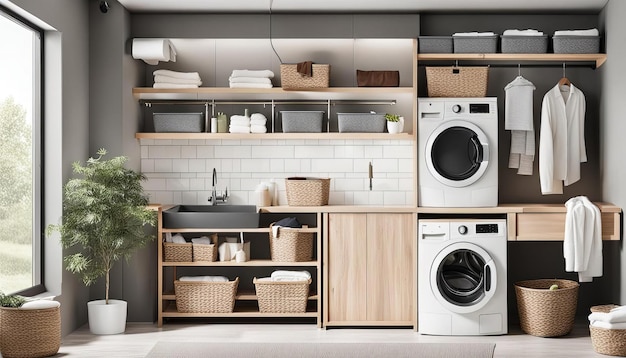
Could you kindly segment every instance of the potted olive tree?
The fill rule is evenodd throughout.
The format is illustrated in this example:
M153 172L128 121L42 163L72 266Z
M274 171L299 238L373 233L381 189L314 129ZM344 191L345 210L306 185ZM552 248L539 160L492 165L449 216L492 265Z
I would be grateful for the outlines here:
M147 208L148 199L143 190L141 183L145 179L145 175L123 167L128 158L121 156L104 161L106 150L99 149L97 158L90 158L84 166L77 162L73 163L73 172L83 177L69 180L64 189L62 224L50 225L47 232L58 231L63 248L78 247L80 251L64 258L67 270L80 275L85 285L92 285L98 278L105 277L105 299L88 302L89 327L93 334L115 334L124 332L126 323L127 302L109 298L110 271L114 263L122 258L128 259L134 251L154 239L154 235L145 233L145 225L155 226L157 222L156 212Z

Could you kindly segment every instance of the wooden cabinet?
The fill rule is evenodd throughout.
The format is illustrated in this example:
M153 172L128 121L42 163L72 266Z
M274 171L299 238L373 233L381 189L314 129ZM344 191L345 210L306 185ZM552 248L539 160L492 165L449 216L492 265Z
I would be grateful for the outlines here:
M415 215L410 213L325 213L326 221L324 244L324 326L384 325L415 326L416 283Z
M202 262L180 262L164 261L162 239L158 244L158 310L157 325L161 328L164 319L193 317L198 318L226 317L265 318L298 318L303 320L316 322L318 327L321 327L321 279L321 262L320 258L321 246L321 213L305 213L261 214L260 228L225 229L221 228L163 228L161 209L159 211L158 237L163 238L168 233L179 233L187 238L216 233L221 237L243 235L245 241L250 241L250 260L245 262L228 261ZM223 275L232 280L239 276L239 283L235 298L234 312L229 313L179 313L176 306L176 295L173 284L174 280L185 275L199 276L208 275ZM309 294L306 311L299 313L275 313L259 312L254 286L251 281L255 277L265 277L270 275L272 271L277 270L306 270L310 272L313 280L309 288ZM301 224L308 225L302 231L314 234L313 260L304 262L279 262L271 260L269 244L269 224L287 216L296 217Z

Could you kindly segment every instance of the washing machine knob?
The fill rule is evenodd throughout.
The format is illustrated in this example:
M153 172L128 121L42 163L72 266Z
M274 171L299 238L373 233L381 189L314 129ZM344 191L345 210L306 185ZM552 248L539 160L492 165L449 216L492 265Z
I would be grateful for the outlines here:
M455 113L460 113L461 111L461 106L458 104L456 104L452 106L452 111Z
M468 230L467 226L463 225L462 225L458 227L458 232L462 235L463 235L467 234Z

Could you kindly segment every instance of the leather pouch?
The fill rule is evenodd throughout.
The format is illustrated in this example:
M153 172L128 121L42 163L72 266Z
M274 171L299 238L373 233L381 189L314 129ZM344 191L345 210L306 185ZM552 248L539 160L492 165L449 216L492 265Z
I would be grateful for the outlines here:
M357 70L357 83L358 87L399 87L399 71L367 71Z

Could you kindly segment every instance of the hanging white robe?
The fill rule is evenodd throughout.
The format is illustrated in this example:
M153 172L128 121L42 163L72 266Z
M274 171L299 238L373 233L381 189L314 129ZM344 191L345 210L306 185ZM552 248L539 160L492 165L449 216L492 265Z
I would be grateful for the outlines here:
M577 196L568 200L565 204L567 210L565 223L563 252L565 260L565 270L568 272L578 272L580 282L591 282L593 277L598 277L602 276L602 266L603 262L602 251L602 232L601 213L599 209L584 196Z
M584 134L584 126L586 103L584 94L572 84L568 86L561 86L557 85L547 92L542 101L539 152L539 173L542 194L563 194L563 184L567 186L580 180L580 162L587 162Z

